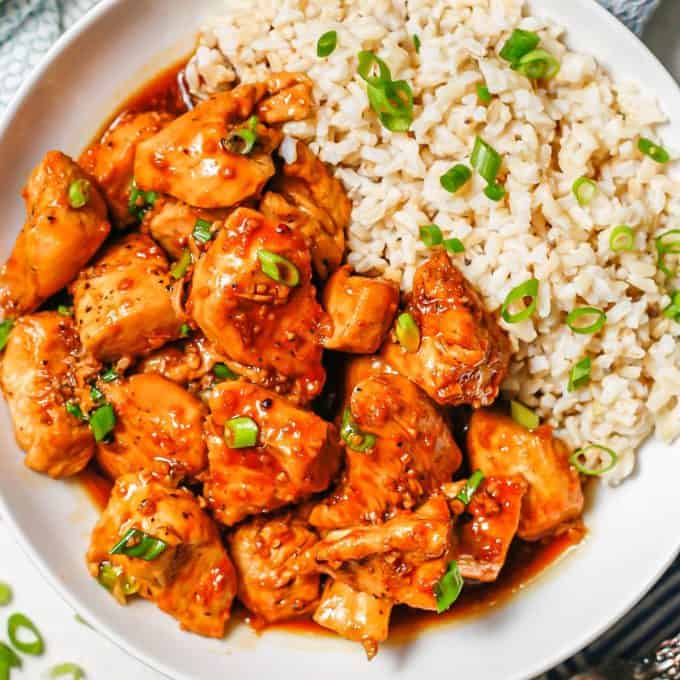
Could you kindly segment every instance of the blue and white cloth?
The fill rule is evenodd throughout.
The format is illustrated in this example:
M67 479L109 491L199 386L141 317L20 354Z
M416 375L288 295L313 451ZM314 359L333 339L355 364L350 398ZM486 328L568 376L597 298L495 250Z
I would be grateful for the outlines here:
M23 80L61 33L99 0L0 0L0 112L5 108ZM545 676L550 680L563 680L613 657L622 658L638 658L653 651L662 640L678 633L680 629L680 560L678 560L651 592L633 611L608 632L580 653ZM661 0L598 0L639 35Z

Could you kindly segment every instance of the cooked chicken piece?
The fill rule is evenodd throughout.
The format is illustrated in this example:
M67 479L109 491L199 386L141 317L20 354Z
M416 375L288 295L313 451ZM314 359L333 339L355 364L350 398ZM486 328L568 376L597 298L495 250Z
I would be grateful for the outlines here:
M444 418L423 392L407 379L397 375L379 375L365 380L354 387L349 404L350 419L345 418L343 430L347 460L345 470L337 488L313 510L310 519L312 525L326 529L352 526L366 522L382 522L401 510L412 510L443 484L450 481L461 463L462 455ZM368 446L371 437L375 438L374 445Z
M344 266L333 274L326 284L323 294L323 306L333 322L333 334L324 341L325 348L346 352L362 354L372 354L378 350L393 321L399 302L399 287L389 281L350 274L352 270L350 266Z
M456 529L458 541L453 557L457 562L461 576L466 579L479 582L491 582L496 580L505 562L510 545L517 532L522 504L522 500L527 490L527 484L522 476L513 477L491 477L483 480L473 495L465 510L465 516L470 516L469 520L457 524ZM455 497L467 482L448 484L442 488L443 492L463 509L463 503Z
M72 159L58 151L50 151L32 172L23 192L27 213L27 220L18 236L10 257L0 271L0 315L5 318L14 318L37 309L45 300L68 284L95 253L108 235L110 230L105 203L99 191ZM81 208L74 208L69 201L69 189L75 182L75 188L80 188L87 201Z
M242 207L231 215L208 250L196 264L188 306L189 312L207 337L222 351L235 361L265 372L282 393L292 391L299 402L307 403L321 391L325 378L320 340L328 319L316 300L311 278L310 254L301 237L283 225L266 219L259 213Z
M124 605L126 596L136 592L179 620L183 629L210 637L222 637L237 586L234 568L222 544L217 526L202 510L197 499L186 488L175 488L166 481L146 473L124 475L116 481L107 506L93 531L87 558L90 573L108 587L119 602ZM117 552L112 554L112 550L132 529L141 532L149 538L137 548L146 554L139 557ZM154 549L153 538L162 541L166 547ZM129 549L136 545L134 537L123 544Z
M268 124L274 124L283 122L304 120L310 117L314 108L314 103L312 93L312 81L302 73L276 72L270 75L266 82L266 86L269 96L262 100L257 107L257 114L262 121Z
M237 571L239 586L238 597L248 609L268 623L299 617L312 612L318 603L320 588L320 575L306 568L303 558L304 552L320 540L302 519L289 513L277 517L269 518L259 517L242 524L229 538L230 551Z
M287 504L297 502L326 489L337 472L340 461L340 449L336 428L309 411L304 411L272 392L240 380L220 383L216 386L209 401L211 415L207 423L209 458L209 471L205 483L204 494L217 520L229 526L250 515L273 510ZM227 422L235 418L251 418L257 427L257 445L240 448L229 447L234 438Z
M74 398L76 385L75 368L80 351L80 343L71 318L52 312L42 312L20 318L10 333L1 368L1 381L13 421L17 443L26 452L25 463L31 469L58 478L74 475L86 466L94 452L94 438L87 423L66 411L66 404Z
M414 512L402 512L384 524L331 531L313 550L314 558L323 572L357 590L419 609L435 610L436 606L434 587L446 572L454 544L451 518L446 500L441 496L435 496Z
M203 421L206 410L201 402L176 384L158 375L150 374L140 374L110 382L101 382L100 387L108 402L113 406L116 416L116 423L111 443L102 442L98 443L97 460L104 471L113 479L130 472L136 472L147 469L159 471L178 479L195 476L207 466L206 446L203 440Z
M467 439L471 469L479 469L487 476L500 476L523 475L529 486L523 500L518 532L520 538L530 541L537 540L555 531L560 525L581 515L584 501L578 472L569 464L569 452L561 441L553 437L551 428L543 425L531 432L515 422L512 418L491 410L481 410L474 413L471 419Z
M161 250L148 236L133 233L113 244L87 269L82 271L79 277L71 286L77 325L84 348L102 361L115 360L121 357L145 354L178 337L181 325L171 302L171 279L167 260Z
M265 84L259 83L239 86L229 91L218 93L171 123L155 136L139 145L135 160L134 173L137 184L144 190L168 194L188 204L203 208L227 208L259 194L266 183L276 173L271 153L281 143L282 133L259 122L255 128L257 139L255 146L249 153L242 155L244 141L234 134L248 127L247 120L266 91Z
M481 298L453 265L445 251L433 256L416 270L414 279L412 296L407 308L420 330L420 341L417 351L410 351L394 340L385 345L383 356L395 369L415 382L439 403L453 406L468 404L476 407L492 404L498 395L499 387L507 371L511 352L509 340L492 315L485 311Z
M387 639L389 630L389 621L393 604L389 599L381 598L355 590L345 583L329 580L325 587L321 601L313 617L314 621L321 626L331 630L344 638L362 643L370 661L377 653L379 643Z
M189 244L198 220L212 225L227 218L231 210L205 210L187 205L187 204L170 197L158 197L153 206L144 216L142 227L142 231L148 233L166 252L172 259L179 259Z
M79 160L80 165L97 179L104 191L116 223L122 228L137 221L129 208L132 181L134 176L134 164L136 151L139 144L155 135L173 120L173 116L167 113L152 111L137 113L127 111L116 119L100 140L84 151Z

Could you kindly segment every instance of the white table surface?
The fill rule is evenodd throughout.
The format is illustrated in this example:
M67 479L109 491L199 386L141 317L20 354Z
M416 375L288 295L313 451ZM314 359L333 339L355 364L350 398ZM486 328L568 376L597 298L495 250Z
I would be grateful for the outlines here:
M0 631L4 631L6 616L16 610L25 613L35 621L45 637L47 648L44 656L36 660L27 660L22 671L13 671L12 680L32 680L42 677L44 672L54 664L66 661L76 662L86 670L88 680L160 680L164 677L131 658L102 636L76 620L75 613L42 579L36 569L15 543L8 530L0 520L0 580L11 584L14 591L14 600L8 607L0 608ZM663 4L653 19L645 34L645 40L660 59L680 81L680 0L664 0Z

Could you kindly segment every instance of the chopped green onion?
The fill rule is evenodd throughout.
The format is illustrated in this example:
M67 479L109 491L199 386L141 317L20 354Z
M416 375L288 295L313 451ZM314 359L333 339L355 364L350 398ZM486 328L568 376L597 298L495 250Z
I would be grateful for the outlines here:
M6 606L11 602L12 598L12 589L8 584L4 582L0 582L0 606Z
M434 593L436 600L437 612L440 614L445 612L452 606L459 596L463 587L463 579L461 575L456 561L449 562L449 564L446 572L434 587Z
M14 321L10 319L6 319L0 323L0 351L4 349L7 344L9 338L10 332L14 325Z
M626 225L621 225L612 230L610 237L610 247L613 252L625 252L632 251L634 247L634 232L632 228Z
M144 215L154 204L157 198L157 193L152 191L147 192L140 189L133 178L130 189L130 196L128 204L128 210L131 216L135 217L140 222Z
M319 38L317 44L317 56L320 58L328 57L336 49L337 43L337 31L328 31Z
M537 307L538 299L539 283L537 279L530 279L514 288L507 296L502 306L501 315L504 321L511 324L521 322L530 318L534 313ZM525 308L513 315L510 311L510 306L521 301L525 303ZM526 304L526 298L530 298L530 302Z
M468 479L464 488L457 494L456 498L461 501L464 505L468 505L470 502L472 497L481 483L484 479L484 475L481 470L476 470Z
M191 332L192 332L191 328L188 323L183 323L180 327L180 332L179 330L180 338L187 338L191 336Z
M23 653L31 655L41 655L44 650L44 641L39 631L33 622L27 617L20 613L15 613L10 616L7 624L8 636L13 647ZM22 641L19 637L19 631L24 630L32 634L32 640L28 642Z
M646 138L641 137L638 141L638 150L656 162L664 165L670 161L670 155L664 148L656 144L652 141Z
M173 266L170 271L171 276L176 280L178 280L184 277L193 260L191 253L188 249L185 249L180 257Z
M414 33L413 37L413 41L416 53L419 54L420 52L421 45L421 41L418 35Z
M389 130L395 132L404 132L408 130L413 120L413 91L406 81L400 81L388 81L373 85L369 83L367 87L367 94L371 107L377 114L382 125Z
M109 404L104 404L91 413L89 420L91 429L93 433L96 442L100 442L107 438L114 428L116 424L116 418L113 407Z
M212 223L202 219L197 219L192 234L194 240L201 244L204 244L208 242L213 238L213 234L211 230L212 226Z
M596 444L590 444L575 451L568 460L581 474L589 476L600 476L613 468L618 463L618 456L612 449ZM601 464L600 467L594 467L587 462L587 454L593 450L597 452L598 456L598 460ZM608 457L608 460L603 460L603 454Z
M471 163L473 167L488 184L494 184L502 165L502 157L491 146L477 135L475 142L471 158Z
M671 297L671 301L670 305L665 308L663 312L665 317L676 321L680 323L680 290L674 292Z
M583 307L572 310L567 316L566 323L572 331L578 334L593 334L601 330L607 321L607 317L604 311L594 307ZM589 325L581 325L591 317L596 317Z
M399 315L396 322L395 331L397 339L402 347L409 353L413 353L417 351L420 345L421 338L420 334L420 330L417 323L414 318L410 313L406 312Z
M13 649L3 642L0 642L0 679L2 679L2 675L3 669L7 671L5 678L9 678L9 669L14 668L21 668L22 663L20 658Z
M476 91L478 98L481 102L485 104L489 104L492 100L492 95L491 95L487 86L480 84L476 84Z
M52 680L55 680L61 678L68 678L70 680L84 680L86 676L84 670L79 666L74 663L66 662L52 667L49 671L48 677Z
M515 422L529 430L535 430L540 424L540 420L538 415L533 411L523 404L513 400L510 403L512 417Z
M129 577L125 576L122 567L112 565L109 561L104 561L99 564L98 582L109 591L113 590L116 584L120 584L121 590L126 597L137 593L139 589L139 585L137 581L134 577ZM83 621L87 626L89 624Z
M158 558L167 548L167 543L135 528L130 528L124 535L108 552L112 555L120 554L128 557L137 558L146 561L152 561Z
M680 229L673 229L662 234L656 238L655 243L658 254L658 267L668 276L673 276L674 274L665 263L665 256L669 254L680 254Z
M257 116L253 115L246 122L246 126L235 130L228 137L221 140L221 144L224 149L232 153L236 153L240 155L248 155L254 147L258 138L257 131L257 127L259 120Z
M448 252L455 253L463 253L465 250L464 244L457 238L452 238L443 240L443 245Z
M520 73L531 80L550 79L556 76L560 69L560 62L556 57L545 50L541 49L536 49L523 56L520 60L513 65L513 69Z
M594 181L586 177L581 177L575 181L572 188L573 193L577 201L581 207L588 206L598 192L598 186Z
M213 372L216 378L223 380L234 380L238 378L238 375L231 370L226 364L222 363L218 363L213 366Z
M92 400L96 402L100 401L104 399L104 395L95 384L91 384L90 395Z
M533 32L519 29L515 29L510 37L506 42L499 53L501 58L513 64L517 63L526 55L530 53L537 48L540 42L540 36Z
M69 203L73 208L78 209L83 207L89 202L90 188L91 186L89 181L85 179L79 179L74 181L69 185L68 194Z
M228 443L231 448L246 448L256 446L259 433L259 428L256 422L252 418L246 417L235 417L227 421L225 428L225 437Z
M568 384L568 391L571 392L586 386L590 382L591 376L591 371L592 363L590 357L586 357L574 365L571 369Z
M470 179L472 175L471 170L466 166L462 164L456 164L440 177L440 184L445 190L451 193L455 193L461 189Z
M84 422L88 422L89 418L84 414L79 404L72 402L67 402L65 406L66 411L71 415L78 419Z
M484 190L484 194L491 200L496 202L500 201L504 197L506 192L504 187L502 185L494 183L490 183Z
M58 305L57 309L57 313L63 316L69 317L73 316L73 308L72 306L62 305Z
M278 254L268 250L262 249L257 250L257 256L260 262L263 273L274 281L281 283L288 287L295 287L299 285L300 281L300 273L297 267L288 259Z
M360 51L357 56L358 58L358 72L361 78L368 83L373 85L392 80L390 69L385 62L370 51ZM375 66L378 68L378 75L373 75Z
M420 232L420 238L427 247L433 247L442 244L443 240L443 236L440 228L435 224L431 224L420 227L419 234Z
M111 382L117 379L119 375L112 366L100 373L100 378L105 382Z
M340 430L341 437L349 449L358 452L365 452L371 449L375 446L377 439L374 434L363 432L353 418L349 408L345 408L343 412L341 431Z

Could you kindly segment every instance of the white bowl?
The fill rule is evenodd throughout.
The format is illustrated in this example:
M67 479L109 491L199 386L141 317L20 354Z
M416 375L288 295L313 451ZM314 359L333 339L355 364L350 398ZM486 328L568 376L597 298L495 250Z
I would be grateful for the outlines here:
M97 629L136 657L169 676L188 679L231 677L246 680L271 676L301 680L333 679L448 679L453 676L486 680L510 680L534 676L571 655L612 624L646 592L678 553L680 518L677 485L680 478L680 453L653 440L643 449L637 474L618 489L599 489L585 519L591 532L584 544L506 605L480 618L427 630L409 645L386 645L373 663L367 663L359 646L330 638L271 632L259 638L244 626L232 627L224 641L207 640L180 631L175 621L144 601L122 608L86 573L84 557L89 534L98 514L82 489L73 483L57 483L24 468L5 406L0 409L0 508L20 543L59 593ZM214 0L105 0L58 43L23 88L0 124L0 214L3 218L0 245L5 258L25 217L19 192L29 172L47 149L58 148L76 156L123 98L169 63L191 51L200 22L220 4ZM633 35L591 0L535 0L535 12L553 17L566 27L571 46L593 54L619 78L636 78L650 96L657 96L668 114L680 113L680 91L668 73ZM666 144L680 150L680 117L665 129Z

